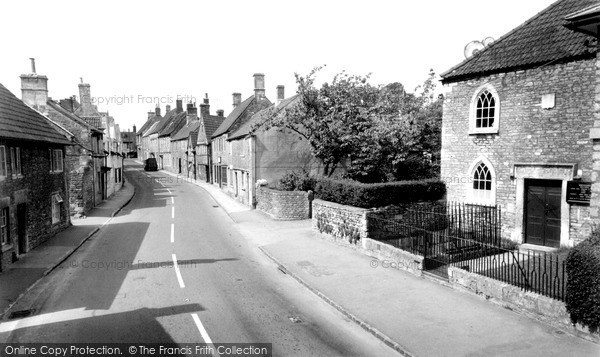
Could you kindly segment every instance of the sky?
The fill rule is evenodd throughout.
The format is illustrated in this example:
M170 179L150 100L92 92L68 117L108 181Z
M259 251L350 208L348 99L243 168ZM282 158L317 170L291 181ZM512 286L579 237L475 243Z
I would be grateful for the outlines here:
M467 43L488 37L499 38L551 4L554 0L505 0L500 3L475 0L386 1L382 0L356 1L313 0L293 1L234 0L190 1L45 1L30 0L3 2L2 7L0 62L0 82L20 98L20 75L32 72L29 58L35 58L37 73L48 76L49 96L56 100L78 94L80 79L91 85L91 94L100 111L108 111L124 131L141 127L147 118L147 113L159 105L164 113L166 103L174 107L176 98L200 104L206 93L209 97L211 113L223 108L226 116L232 109L232 92L241 92L243 100L254 93L253 73L265 73L266 96L272 101L276 101L276 85L284 85L286 97L296 94L295 73L307 75L313 67L325 65L318 77L318 84L331 80L335 74L344 70L350 74L371 75L370 83L377 85L400 81L409 92L425 80L431 68L439 75L464 60L464 48Z

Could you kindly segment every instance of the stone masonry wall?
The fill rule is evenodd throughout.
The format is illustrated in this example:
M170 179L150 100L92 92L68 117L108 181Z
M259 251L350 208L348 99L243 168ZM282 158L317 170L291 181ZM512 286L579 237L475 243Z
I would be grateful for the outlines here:
M262 211L268 214L273 218L277 220L301 220L310 218L311 210L311 203L309 199L309 193L300 191L280 191L264 187L260 187L257 191L257 208Z
M470 168L481 155L491 162L496 173L496 203L502 206L502 230L504 238L510 238L516 222L524 218L516 215L516 194L517 180L511 178L514 163L576 163L583 172L582 181L597 180L599 174L593 175L593 144L590 138L590 129L594 124L594 106L596 71L594 60L584 60L495 75L451 84L444 103L441 163L441 177L447 183L447 200L465 201L471 182ZM471 102L478 88L485 84L491 84L498 94L500 104L499 115L499 133L469 135L469 117ZM570 240L575 242L588 237L591 227L589 206L570 206ZM541 97L546 94L555 94L555 104L553 109L541 109ZM600 169L596 162L596 170Z
M344 240L350 243L355 244L360 240L367 237L367 213L370 209L359 208L335 203L318 199L315 199L312 204L313 213L312 214L312 228L337 240Z

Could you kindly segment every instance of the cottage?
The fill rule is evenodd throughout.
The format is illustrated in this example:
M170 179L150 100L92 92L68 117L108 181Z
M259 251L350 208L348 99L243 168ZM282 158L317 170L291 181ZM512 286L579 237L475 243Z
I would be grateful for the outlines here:
M204 102L200 107L200 114L199 118L200 122L193 151L195 156L196 168L196 179L211 183L212 176L212 172L211 168L213 167L212 158L212 142L211 138L213 134L223 122L225 118L223 110L216 110L217 115L211 115L208 98L204 98ZM194 143L192 136L190 141Z
M22 93L23 102L45 115L73 135L74 145L66 147L65 161L69 184L69 193L68 208L72 216L77 217L84 215L106 197L106 175L102 170L102 166L105 166L105 155L103 151L103 131L99 114L92 105L90 94L90 84L79 83L79 89L81 104L73 97L61 100L57 102L48 97L47 76L36 74L34 61L32 58L32 73L21 75ZM79 116L75 113L86 114L85 118Z
M212 182L220 187L225 191L235 196L240 194L239 187L247 185L250 179L249 172L246 168L236 170L237 174L234 177L233 163L232 159L233 151L232 142L228 140L229 134L237 129L252 117L257 112L272 105L272 103L265 97L264 74L254 74L254 81L255 91L254 95L241 102L241 93L233 93L233 105L234 109L212 135L212 153L211 151L213 169Z
M447 90L443 113L441 176L447 183L448 199L483 205L499 205L502 210L502 232L504 237L533 248L540 247L572 246L589 235L593 222L600 222L600 184L599 180L600 162L600 78L596 39L580 31L573 15L598 2L588 0L559 0L523 24L442 75L442 81ZM592 33L597 36L597 26Z
M6 270L11 263L23 254L39 245L70 225L69 210L69 191L65 166L66 147L73 143L63 134L68 134L67 130L61 129L38 111L27 106L0 83L0 271ZM46 76L38 76L34 74L23 84L30 85L47 81ZM40 90L35 93L41 98L47 97L47 92Z

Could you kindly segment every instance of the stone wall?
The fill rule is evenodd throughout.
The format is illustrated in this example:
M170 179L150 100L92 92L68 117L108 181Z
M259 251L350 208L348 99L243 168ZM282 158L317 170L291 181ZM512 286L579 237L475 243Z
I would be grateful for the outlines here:
M58 232L63 230L70 225L69 206L69 194L66 172L50 172L50 165L49 148L57 149L61 147L52 147L44 143L33 143L24 147L22 141L8 141L0 140L0 145L5 145L7 155L9 175L0 179L0 209L9 208L9 243L4 245L0 246L0 271L4 271L12 261L14 256L22 254L36 247L49 239ZM11 170L9 147L20 147L21 151L22 175L13 177ZM18 223L18 206L23 204L26 209L26 230L23 250L19 250ZM63 200L60 213L60 221L52 224L52 196L55 192L59 194Z
M599 165L593 166L594 149L593 142L590 138L590 130L594 125L594 106L596 75L595 60L582 60L568 63L545 66L533 69L493 75L447 85L448 90L445 96L442 134L441 177L447 183L447 200L462 201L468 200L472 177L471 167L482 157L490 162L495 173L496 204L502 205L503 235L520 243L523 239L523 179L515 176L515 164L526 163L530 169L523 178L559 179L565 182L574 178L573 166L561 177L552 177L555 167L547 163L574 164L583 172L581 179L585 181L597 181ZM493 87L498 95L499 111L498 134L470 134L469 129L469 117L474 95L485 85ZM591 225L590 213L598 212L592 203L592 212L588 206L570 206L565 203L562 232L567 232L560 244L571 245L589 236ZM555 95L554 107L542 109L541 102L544 95Z
M367 237L367 213L370 209L359 208L335 203L318 199L315 199L312 204L312 228L337 240L343 240L355 245L360 240Z
M309 198L313 195L308 192L296 191L280 191L261 186L257 191L257 209L258 209L268 214L273 218L277 220L301 220L310 218L311 212L311 201Z
M378 265L384 268L389 268L403 270L417 276L421 276L423 269L423 257L408 252L394 247L385 243L368 238L363 238L361 247L365 254L376 258L380 261Z
M527 292L516 286L480 275L456 267L448 266L449 283L456 289L474 293L510 309L545 322L557 327L565 329L581 337L592 340L600 341L598 334L591 334L587 328L579 325L575 326L571 323L569 315L563 302L541 295L531 292Z

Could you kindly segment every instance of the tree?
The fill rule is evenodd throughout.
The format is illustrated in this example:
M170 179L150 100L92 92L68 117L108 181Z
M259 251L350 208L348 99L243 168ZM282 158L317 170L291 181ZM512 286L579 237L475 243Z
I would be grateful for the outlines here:
M318 89L314 86L315 77L322 67L316 67L306 76L295 75L299 90L293 104L286 107L283 113L273 107L253 129L268 130L272 128L287 129L295 132L308 141L315 157L321 160L324 166L324 175L331 176L342 161L349 161L348 177L364 182L380 182L431 177L435 175L435 159L439 157L441 122L441 99L433 100L435 73L431 71L428 78L418 90L418 94L407 93L401 83L392 83L385 86L374 87L368 83L369 76L350 75L344 72L337 74L331 83L325 83Z

